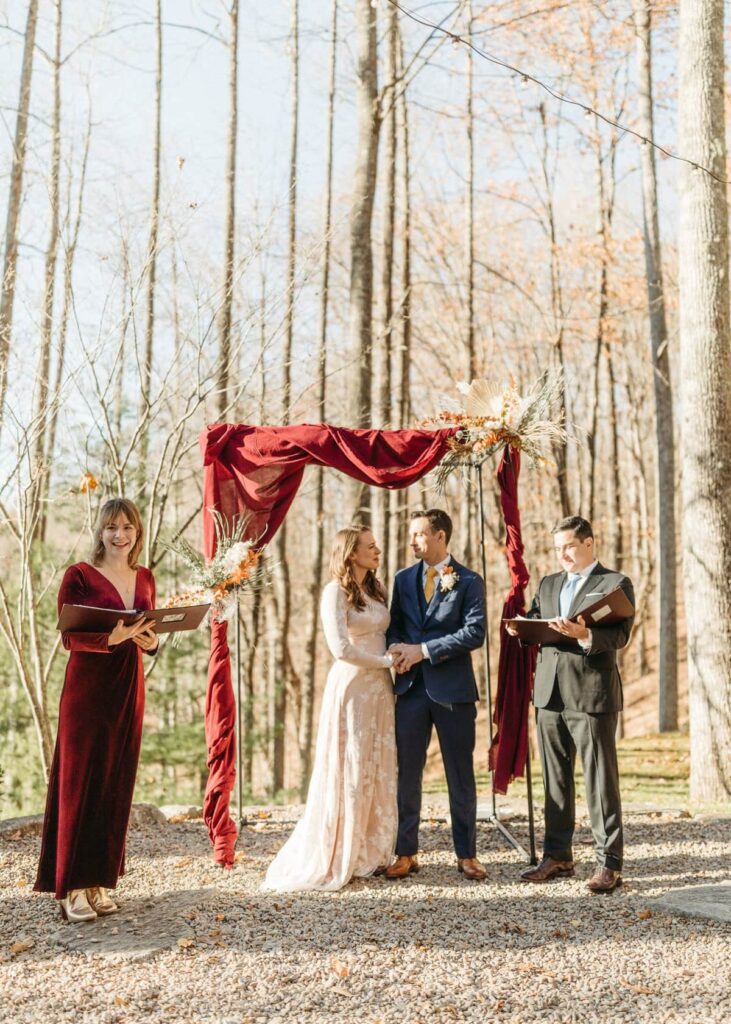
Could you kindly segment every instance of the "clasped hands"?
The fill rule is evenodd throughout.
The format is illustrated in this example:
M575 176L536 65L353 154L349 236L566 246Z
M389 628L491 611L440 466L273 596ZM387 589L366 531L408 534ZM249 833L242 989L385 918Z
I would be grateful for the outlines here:
M420 644L395 643L389 647L388 654L393 658L393 666L397 673L401 674L406 672L414 665L423 660L424 656Z

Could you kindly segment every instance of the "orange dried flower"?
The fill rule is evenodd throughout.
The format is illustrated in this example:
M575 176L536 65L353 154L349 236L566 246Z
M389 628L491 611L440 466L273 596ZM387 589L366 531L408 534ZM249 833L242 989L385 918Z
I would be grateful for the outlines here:
M79 485L79 493L85 493L95 490L98 486L98 482L91 472L87 471L81 477Z

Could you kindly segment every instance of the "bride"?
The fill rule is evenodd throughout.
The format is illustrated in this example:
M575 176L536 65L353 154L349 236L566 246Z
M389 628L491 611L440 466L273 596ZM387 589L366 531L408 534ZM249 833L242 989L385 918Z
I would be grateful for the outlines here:
M386 654L385 633L390 620L384 587L375 575L381 555L370 528L353 525L336 533L330 561L331 580L324 588L321 600L321 614L326 641L334 659L323 694L314 765L304 812L294 831L270 865L262 888L276 891L337 890L354 878L372 875L392 861L397 828L396 755L394 728L394 698L390 672L391 656Z

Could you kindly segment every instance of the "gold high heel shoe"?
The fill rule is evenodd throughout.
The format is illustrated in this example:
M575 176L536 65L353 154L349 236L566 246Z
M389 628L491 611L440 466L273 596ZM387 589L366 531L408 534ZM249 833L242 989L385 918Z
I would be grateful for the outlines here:
M95 920L98 915L87 899L86 890L82 889L68 890L66 897L58 901L61 914L66 921L73 923Z
M86 895L89 903L97 915L103 916L115 913L120 909L110 897L106 888L99 886L87 888Z

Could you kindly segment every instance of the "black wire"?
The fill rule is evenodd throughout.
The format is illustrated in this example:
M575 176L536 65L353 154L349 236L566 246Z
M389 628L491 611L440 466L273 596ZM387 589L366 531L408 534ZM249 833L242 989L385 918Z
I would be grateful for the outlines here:
M634 129L623 124L604 114L582 101L573 99L558 92L540 79L500 58L483 50L467 38L442 27L432 23L402 6L399 0L387 0L388 3L417 24L442 33L451 39L453 43L466 45L481 58L518 76L525 82L532 82L561 103L577 107L587 114L592 114L600 120L624 133L635 137L643 144L648 144L668 158L677 161L685 163L694 169L702 171L721 184L728 185L730 181L718 175L711 169L690 159L674 153Z

